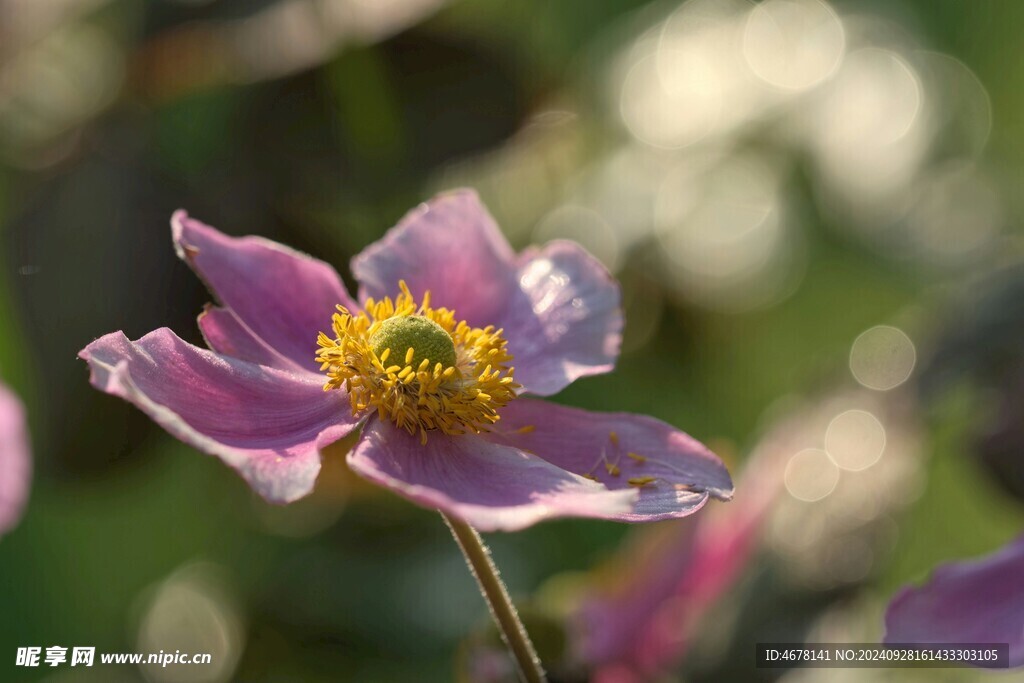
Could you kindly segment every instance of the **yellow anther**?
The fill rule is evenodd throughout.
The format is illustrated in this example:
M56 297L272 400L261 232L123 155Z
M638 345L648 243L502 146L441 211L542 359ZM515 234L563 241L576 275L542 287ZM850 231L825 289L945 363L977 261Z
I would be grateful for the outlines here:
M616 477L620 475L621 471L617 464L608 462L604 462L605 468L609 474Z
M643 477L628 478L629 485L637 487L643 487L652 483L657 479L654 477L647 476Z
M635 461L639 464L644 464L647 460L645 456L632 452L627 452L627 457Z
M429 307L429 293L425 293L421 304L417 305L406 283L400 282L401 294L394 299L366 300L363 312L353 314L341 306L332 318L333 338L321 332L317 338L317 360L327 377L325 389L346 389L353 414L372 411L425 442L432 430L453 435L488 431L500 419L499 410L515 397L519 385L515 382L505 339L492 328L473 328L463 321L458 321L449 309ZM403 365L385 364L393 355L393 346L405 350Z
M581 476L585 478L593 481L598 482L599 480L597 477L592 474L588 473L582 475Z
M531 433L535 431L535 425L526 425L516 430L516 433L520 433L524 434Z
M609 439L613 445L618 446L619 444L619 437L615 431L611 431L609 434Z

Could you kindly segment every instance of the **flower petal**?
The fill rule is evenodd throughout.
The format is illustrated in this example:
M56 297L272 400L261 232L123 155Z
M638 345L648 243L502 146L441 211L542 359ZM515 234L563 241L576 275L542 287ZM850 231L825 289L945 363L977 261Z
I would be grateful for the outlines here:
M643 522L687 516L701 508L710 496L725 500L732 499L733 483L723 463L702 444L683 432L651 417L622 413L597 413L527 398L519 398L504 407L495 431L488 438L534 453L551 463L576 474L592 476L610 489L640 489L640 495L632 510L609 515L610 519L629 522Z
M360 284L360 299L393 297L399 293L399 281L404 280L418 301L428 289L433 305L453 309L460 318L477 327L492 325L517 292L515 254L475 192L467 189L440 195L412 210L380 240L370 245L352 260L351 271Z
M729 505L718 505L688 519L638 527L606 566L597 570L590 590L584 593L569 623L576 650L592 668L591 680L602 680L616 672L631 672L637 680L656 680L679 665L705 621L748 568L761 540L764 524L784 489L783 473L792 450L758 447L745 464L739 482L740 495Z
M461 519L483 531L521 529L544 519L566 516L589 517L607 517L627 513L636 498L635 491L612 492L597 484L563 470L541 459L517 449L489 442L475 435L450 436L431 433L426 445L421 445L420 440L388 422L374 419L364 428L362 438L348 456L349 466L360 475L422 506L439 509Z
M311 373L319 377L306 366L302 366L280 354L246 327L230 309L213 306L208 304L198 318L198 325L208 346L219 354L265 366Z
M613 370L621 346L623 321L620 305L620 288L601 263L578 244L560 240L548 244L538 251L523 255L518 280L526 299L518 298L494 324L504 329L515 361L516 379L530 394L551 396L578 378Z
M14 394L0 384L0 535L10 531L20 519L28 497L32 467L24 411L20 402Z
M983 558L940 566L924 586L904 588L889 605L885 619L886 643L1010 643L1010 667L1024 667L1024 545L1024 535L995 553Z
M330 265L271 241L258 237L230 237L190 217L180 209L172 218L172 235L177 252L207 284L223 305L231 310L244 326L268 345L301 367L316 370L317 333L329 329L331 317L337 304L352 308L356 308L336 272Z
M556 241L539 250L532 250L517 258L476 193L469 189L437 196L406 215L384 238L368 247L352 261L352 272L360 284L360 298L395 296L403 278L418 299L429 289L433 305L453 309L458 317L475 326L503 328L516 364L516 378L528 392L543 395L554 394L579 377L611 370L620 347L622 322L619 288L601 264L576 243Z
M132 343L120 332L109 334L93 342L78 354L90 365L92 384L101 390L130 401L176 437L234 467L258 493L271 502L288 503L311 492L320 467L319 451L357 427L343 391L324 392L316 378L307 373L292 373L226 357L189 345L164 327Z

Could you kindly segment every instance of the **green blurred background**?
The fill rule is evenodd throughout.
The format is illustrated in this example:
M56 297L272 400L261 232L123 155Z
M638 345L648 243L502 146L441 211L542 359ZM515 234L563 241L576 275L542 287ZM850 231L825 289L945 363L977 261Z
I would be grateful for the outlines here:
M133 339L163 324L201 344L194 319L209 296L171 249L168 218L179 207L227 232L269 236L333 262L351 287L347 261L420 201L450 186L475 186L516 248L560 236L579 240L607 264L622 284L628 326L617 372L578 382L556 398L574 406L655 414L712 445L736 472L766 432L808 403L870 410L889 436L880 462L845 468L810 459L806 473L795 464L757 560L700 634L708 642L682 665L687 680L831 680L841 672L755 671L744 658L754 642L803 638L876 640L886 599L903 583L920 580L936 562L991 551L1023 528L1024 514L1006 482L1024 463L980 457L994 414L1021 392L1005 382L1024 328L1024 301L999 289L1019 280L1024 84L1024 2L802 0L661 2L368 0L0 0L0 373L29 407L37 473L26 518L0 545L0 681L446 681L454 678L463 637L487 626L487 614L438 516L352 479L339 452L329 455L315 495L287 509L265 505L227 468L171 439L135 410L90 388L77 351L97 336L121 328ZM588 521L558 521L489 540L514 595L550 601L552 578L590 569L613 553L628 527ZM15 668L17 646L92 645L108 653L168 649L170 641L217 653L214 669ZM935 671L887 673L894 680L934 680ZM794 447L820 448L821 428ZM840 680L878 680L868 671Z

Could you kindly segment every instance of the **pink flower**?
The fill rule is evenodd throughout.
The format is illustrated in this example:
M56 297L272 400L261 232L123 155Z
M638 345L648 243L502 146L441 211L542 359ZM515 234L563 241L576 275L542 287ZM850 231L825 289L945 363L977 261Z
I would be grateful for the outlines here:
M783 471L789 452L785 447L791 439L789 422L767 437L748 462L742 475L744 495L728 507L718 507L696 518L671 525L640 529L612 562L613 581L597 583L597 589L585 597L570 624L578 658L591 668L591 680L597 683L637 683L662 676L678 665L688 650L695 629L739 579L758 548L761 530L783 487Z
M1009 643L1009 666L1014 667L1024 666L1024 537L1020 537L995 553L980 559L944 565L935 570L930 580L921 587L905 587L891 602L885 616L885 643Z
M17 397L0 383L0 536L10 531L19 521L27 501L31 476L31 460L23 407Z
M423 506L439 509L484 530L517 530L549 517L578 516L637 522L686 516L701 508L711 496L728 500L733 488L725 466L702 443L649 416L592 413L523 396L553 395L577 378L610 371L618 353L622 323L618 286L596 260L575 243L560 241L515 254L473 191L444 194L410 212L391 232L353 259L352 270L360 285L358 301L349 295L336 272L327 264L258 237L231 238L179 212L171 220L177 250L221 301L201 314L198 322L211 351L189 345L165 328L131 342L119 331L96 340L79 354L90 366L93 386L134 403L173 435L232 466L267 500L284 504L310 493L320 469L320 450L361 426L361 438L346 458L356 473Z

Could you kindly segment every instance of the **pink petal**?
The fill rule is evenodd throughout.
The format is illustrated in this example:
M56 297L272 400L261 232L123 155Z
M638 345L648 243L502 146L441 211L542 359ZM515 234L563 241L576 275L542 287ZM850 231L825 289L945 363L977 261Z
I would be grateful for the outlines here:
M413 294L420 299L425 291L430 290L432 305L450 308L461 318L475 326L483 327L494 323L518 292L516 281L515 254L476 194L469 189L440 195L412 210L380 240L370 245L352 260L352 272L360 284L360 298L394 296L399 293L399 280L405 280Z
M527 300L517 299L496 324L506 330L509 346L515 358L516 380L534 395L552 395L578 378L612 371L620 350L623 324L619 287L601 263L578 244L559 240L545 245L541 250L524 255L519 271L519 283Z
M355 306L336 272L330 265L271 241L258 237L230 237L190 217L180 209L172 218L172 235L177 252L207 284L222 304L231 310L248 331L300 367L316 370L317 333L329 329L331 317L337 304L351 308ZM227 347L242 346L248 342L241 339L227 343ZM216 351L227 354L227 348L214 347Z
M661 629L657 628L658 619L668 610L681 617L698 617L704 606L700 595L695 595L690 575L694 565L703 559L697 552L697 526L716 510L710 510L689 520L642 527L637 535L629 537L612 561L614 567L628 567L628 572L612 570L610 583L599 584L593 594L586 595L570 622L582 658L596 671L623 670L651 673L658 671L663 658L650 656L652 650L659 654L665 647L658 640ZM683 629L681 625L674 634L682 638Z
M489 442L475 435L449 436L431 432L426 445L421 445L420 440L388 422L373 419L364 427L362 441L349 453L348 461L351 468L363 477L425 507L438 509L461 519L483 531L520 529L545 519L565 516L588 517L606 517L627 513L636 497L635 491L610 492L604 487L568 472L520 450Z
M0 384L0 536L9 531L19 522L28 498L32 467L24 411L20 402L15 395Z
M578 652L592 668L592 678L599 681L615 672L630 672L639 680L653 680L673 669L683 657L706 616L713 614L718 602L733 587L751 561L758 546L764 522L783 489L783 474L790 450L758 449L745 466L738 486L740 493L731 505L716 506L684 521L639 527L612 560L613 567L628 567L628 571L611 571L612 580L595 581L594 590L580 601L579 609L570 623Z
M600 263L575 243L560 241L517 257L474 191L463 190L438 196L407 214L384 238L368 247L352 261L353 273L361 285L360 298L395 296L403 278L417 298L429 289L433 305L446 307L474 326L503 328L515 361L516 378L528 392L544 395L555 393L578 377L610 371L620 347L622 322L618 287Z
M922 586L904 588L890 604L885 619L887 643L1010 643L1010 667L1024 666L1024 535L997 552L979 559L943 565L934 572L930 580Z
M504 407L494 433L489 438L534 453L556 466L577 474L592 476L610 489L637 489L629 482L651 478L650 482L639 487L640 495L632 510L609 515L610 519L629 522L641 522L683 517L699 510L710 496L725 500L732 498L733 485L724 464L700 442L665 423L650 417L623 413L597 413L527 398L518 398Z
M307 364L302 366L280 354L246 327L230 309L207 305L198 318L198 325L208 346L222 355L266 366L305 372L309 372Z
M256 491L270 502L286 503L310 493L321 465L318 451L356 428L344 391L323 392L319 379L310 373L285 371L231 358L189 345L164 327L131 343L121 331L106 335L86 347L79 355L90 364L92 384L98 389L130 401L176 437L206 453L217 456L240 473Z

